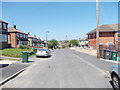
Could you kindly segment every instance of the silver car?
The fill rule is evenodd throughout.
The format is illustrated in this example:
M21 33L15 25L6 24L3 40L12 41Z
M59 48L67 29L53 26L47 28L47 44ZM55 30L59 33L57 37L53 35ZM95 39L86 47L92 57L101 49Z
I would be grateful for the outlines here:
M117 64L113 65L110 72L112 81L112 83L114 90L120 90L120 64Z
M44 56L49 57L51 56L51 53L49 49L44 48L42 49L37 49L36 56L37 57L41 57L39 56L44 57L42 56L46 57Z

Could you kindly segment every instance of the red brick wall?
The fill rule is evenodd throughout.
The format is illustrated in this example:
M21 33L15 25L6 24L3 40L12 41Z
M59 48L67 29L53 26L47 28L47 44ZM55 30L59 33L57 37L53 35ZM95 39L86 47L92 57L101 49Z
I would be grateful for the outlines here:
M8 44L11 44L11 47L16 48L17 48L17 42L16 37L16 33L10 33L10 35L8 37Z
M107 42L111 42L115 43L114 33L110 32L112 33L106 32L102 32L104 33L100 33L99 42L100 43L102 43L102 45L107 45ZM93 47L93 49L96 49L96 39L92 38L94 39L88 39L88 48ZM93 36L92 34L91 36Z

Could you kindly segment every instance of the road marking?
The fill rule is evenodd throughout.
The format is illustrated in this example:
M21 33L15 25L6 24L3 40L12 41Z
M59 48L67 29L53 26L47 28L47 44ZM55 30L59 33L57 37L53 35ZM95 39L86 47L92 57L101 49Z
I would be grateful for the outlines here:
M108 60L100 58L102 59L99 59L107 62L110 62L118 64L120 62L118 61Z
M78 58L83 62L94 68L100 72L106 77L104 78L110 78L110 73L109 75L108 71L105 71L101 69L87 61L75 54L74 55L78 57L76 58Z

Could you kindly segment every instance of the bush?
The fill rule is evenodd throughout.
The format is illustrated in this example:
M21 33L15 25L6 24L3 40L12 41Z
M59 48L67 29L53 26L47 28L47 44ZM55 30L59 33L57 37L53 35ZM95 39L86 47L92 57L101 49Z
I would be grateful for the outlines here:
M19 45L19 47L17 48L22 49L27 49L31 48L27 45Z
M65 44L64 46L63 44L62 48L66 48Z
M25 49L26 48L22 45L18 45L20 46L17 48L21 49Z

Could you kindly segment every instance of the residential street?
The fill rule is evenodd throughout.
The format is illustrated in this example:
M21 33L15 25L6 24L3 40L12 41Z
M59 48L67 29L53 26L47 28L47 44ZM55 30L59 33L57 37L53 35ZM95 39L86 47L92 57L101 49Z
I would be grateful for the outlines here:
M87 54L80 53L73 50L67 49L56 49L53 53L52 57L50 58L38 58L34 57L35 60L36 58L36 62L29 66L26 71L23 72L15 78L11 80L2 86L2 88L112 88L109 82L110 80L106 75L104 72L108 71L113 63L104 61L102 60L97 61L96 57L87 55Z

